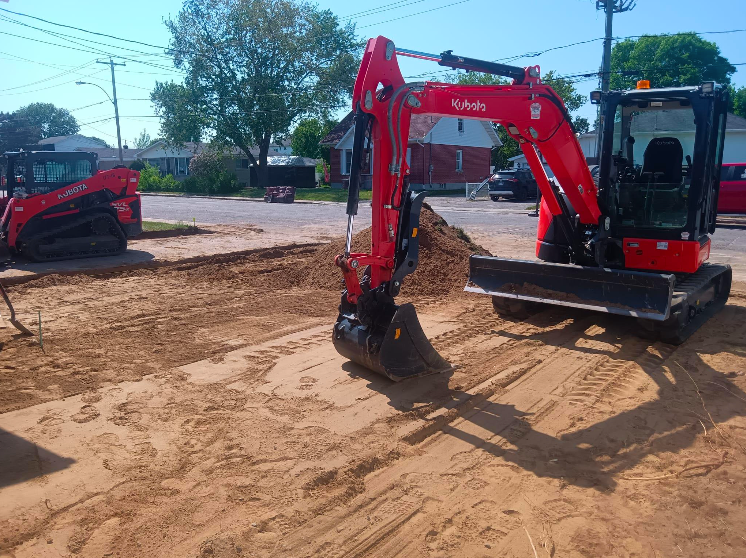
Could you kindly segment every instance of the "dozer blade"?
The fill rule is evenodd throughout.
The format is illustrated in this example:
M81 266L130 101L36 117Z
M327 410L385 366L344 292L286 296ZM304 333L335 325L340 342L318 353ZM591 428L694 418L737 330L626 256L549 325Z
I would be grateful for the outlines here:
M375 328L363 325L353 316L340 315L334 327L333 343L337 351L343 356L375 372L382 374L395 381L422 375L452 371L455 367L445 360L432 346L425 335L412 304L404 304L396 308L388 327L379 326Z
M470 260L470 276L465 290L494 296L555 305L567 306L658 321L663 321L669 318L675 281L674 274L653 273L590 267L564 264L504 259L493 257L471 255Z

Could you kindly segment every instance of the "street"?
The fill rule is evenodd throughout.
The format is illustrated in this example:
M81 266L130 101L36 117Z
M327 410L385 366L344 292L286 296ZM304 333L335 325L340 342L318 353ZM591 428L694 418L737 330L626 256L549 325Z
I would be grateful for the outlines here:
M198 224L220 225L251 224L267 232L285 236L293 228L303 232L303 239L317 237L320 241L343 235L346 227L345 204L327 202L284 204L270 204L240 200L148 195L143 198L143 219L191 222L194 218ZM426 201L451 225L462 228L477 242L496 255L521 259L534 258L534 243L536 231L536 218L528 216L527 208L531 202L515 202L502 200L496 203L488 201L468 201L459 197L431 197ZM746 222L740 218L721 217L718 229L712 238L711 261L730 264L734 269L734 276L740 280L746 279ZM355 220L355 231L370 226L370 202L361 202L359 213Z

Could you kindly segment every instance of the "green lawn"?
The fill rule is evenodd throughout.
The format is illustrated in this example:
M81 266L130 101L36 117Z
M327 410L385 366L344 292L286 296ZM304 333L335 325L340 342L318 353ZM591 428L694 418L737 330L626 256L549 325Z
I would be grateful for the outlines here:
M294 199L299 200L326 201L335 202L347 202L347 190L324 188L298 188ZM240 197L257 198L263 198L265 190L261 188L248 188L243 190L236 195ZM371 200L371 191L364 190L360 192L360 199L367 200Z
M142 221L143 232L162 231L177 230L186 229L190 226L180 221L176 223L159 222L149 221Z
M336 202L347 202L347 191L342 189L320 188L297 188L295 199L300 200L323 201ZM235 195L240 197L257 198L263 198L264 194L264 189L256 188L248 188ZM436 190L428 193L428 196L462 196L463 192L450 190L440 191ZM371 200L372 190L361 190L360 195L360 200Z

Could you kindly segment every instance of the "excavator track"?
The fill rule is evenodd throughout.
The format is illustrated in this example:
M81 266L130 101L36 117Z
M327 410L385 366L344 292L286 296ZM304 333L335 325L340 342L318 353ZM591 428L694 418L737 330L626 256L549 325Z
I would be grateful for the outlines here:
M640 319L641 331L642 336L676 345L683 343L694 333L713 315L725 306L730 294L732 279L732 268L728 265L705 263L697 272L687 275L677 276L672 296L670 318L662 322Z
M64 260L69 259L117 255L125 252L127 248L127 239L125 234L114 217L107 213L98 212L77 219L50 231L45 231L24 241L21 251L23 255L36 262L44 262Z

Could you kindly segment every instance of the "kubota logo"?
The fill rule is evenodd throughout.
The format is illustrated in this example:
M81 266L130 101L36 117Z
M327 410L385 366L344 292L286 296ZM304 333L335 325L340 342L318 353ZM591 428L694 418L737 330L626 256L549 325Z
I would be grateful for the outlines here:
M486 105L479 100L475 100L474 102L470 102L465 100L452 99L452 107L460 111L465 110L469 111L473 111L486 112Z
M59 200L63 199L80 192L88 189L87 185L81 184L69 189L62 193L57 195Z

